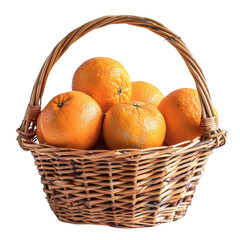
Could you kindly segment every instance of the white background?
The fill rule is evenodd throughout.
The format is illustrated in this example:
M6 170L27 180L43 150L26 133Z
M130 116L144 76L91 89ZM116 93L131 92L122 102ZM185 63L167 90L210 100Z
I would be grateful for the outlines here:
M0 122L1 133L0 144L0 182L1 186L0 197L0 239L16 239L138 239L240 239L239 227L240 223L239 184L240 157L239 152L239 115L240 45L240 18L238 0L213 0L189 1L185 0L157 1L150 0L140 1L110 1L106 0L96 1L37 1L1 1L0 10L1 37L0 66ZM190 49L204 71L214 104L218 111L220 128L228 130L228 140L225 146L214 151L210 157L192 203L185 217L178 221L150 228L134 229L118 229L104 226L82 225L73 225L60 222L51 211L45 198L37 171L31 154L20 149L16 141L16 129L20 126L29 100L32 87L43 62L54 46L68 33L86 22L101 16L114 14L129 14L153 18L162 23L180 36ZM102 56L110 57L119 61L124 65L133 81L147 81L157 86L165 95L175 89L182 87L194 87L194 83L187 68L175 49L166 41L149 31L125 25L113 25L91 32L73 45L53 68L49 77L43 99L43 106L56 94L71 90L71 80L74 72L81 63L91 57Z

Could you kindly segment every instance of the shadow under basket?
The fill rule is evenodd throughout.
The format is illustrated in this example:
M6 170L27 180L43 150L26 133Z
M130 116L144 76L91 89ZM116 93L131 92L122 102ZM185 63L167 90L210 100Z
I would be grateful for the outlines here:
M118 16L105 16L89 22L71 32L61 41L57 44L44 63L33 88L31 98L21 125L17 130L18 134L17 140L24 150L30 150L34 158L50 207L60 221L77 224L95 224L129 228L154 226L158 224L174 221L183 217L192 200L197 185L205 166L208 157L212 150L225 144L226 140L226 131L220 131L213 109L205 78L200 68L181 39L161 24L149 18L125 15ZM36 139L36 122L41 109L41 99L49 73L53 66L68 48L73 43L90 31L111 24L120 24L123 23L145 28L164 38L175 47L184 60L196 84L202 108L201 124L203 135L193 140L176 145L145 149L95 150L84 150L61 148L43 144L37 144Z

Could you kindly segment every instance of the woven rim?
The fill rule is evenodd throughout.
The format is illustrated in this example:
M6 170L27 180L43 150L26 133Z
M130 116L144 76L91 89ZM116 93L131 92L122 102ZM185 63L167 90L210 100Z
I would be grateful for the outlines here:
M86 34L95 29L112 24L127 24L139 27L145 28L164 38L168 42L175 47L185 62L195 82L197 90L199 95L202 111L201 126L203 130L203 134L202 139L211 138L216 139L215 143L215 147L218 147L224 144L226 140L226 131L222 131L219 129L216 117L213 108L210 95L203 72L185 44L180 37L158 22L149 18L126 15L121 15L117 16L106 16L96 19L85 24L71 32L57 44L45 61L42 67L34 85L29 103L23 120L21 126L16 130L19 134L17 138L21 147L27 150L23 145L24 140L34 140L36 128L37 117L41 110L41 101L48 76L54 65L72 44Z

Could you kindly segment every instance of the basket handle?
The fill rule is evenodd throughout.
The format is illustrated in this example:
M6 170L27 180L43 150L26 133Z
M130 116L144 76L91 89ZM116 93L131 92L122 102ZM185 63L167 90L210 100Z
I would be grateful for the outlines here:
M127 24L139 27L145 28L166 39L171 45L175 47L185 62L195 82L199 96L202 110L201 126L203 129L203 135L205 139L207 136L211 138L217 138L218 146L225 144L225 134L220 131L213 109L209 92L204 75L200 67L195 60L187 47L180 37L179 37L157 21L147 18L128 15L117 15L115 16L106 16L96 19L85 24L71 32L57 44L45 61L34 84L31 96L24 118L21 125L17 130L19 134L18 139L20 146L23 147L21 143L21 138L29 139L30 140L34 138L35 134L35 127L38 115L41 110L41 100L49 73L54 65L58 60L72 44L86 34L95 29L112 24ZM224 140L222 142L222 135Z

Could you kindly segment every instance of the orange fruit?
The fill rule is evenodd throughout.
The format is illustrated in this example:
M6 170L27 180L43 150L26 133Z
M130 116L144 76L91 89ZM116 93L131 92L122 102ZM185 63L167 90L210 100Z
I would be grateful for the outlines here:
M97 57L86 61L77 69L73 77L72 86L72 90L82 91L87 94L94 98L101 108L104 113L114 104L120 102L127 101L131 98L131 94L132 90L130 79L128 74L124 67L118 62L112 59L103 57Z
M45 107L42 112L41 121L42 133L46 143L52 145L62 147L76 148L83 149L89 149L93 147L97 141L99 137L101 128L102 120L102 112L100 106L96 102L96 101L86 94L79 91L71 91L59 95L53 98Z
M143 81L139 81L135 82L132 82L132 95L131 100L134 101L138 101L143 102L147 104L151 104L157 108L164 97L164 96L160 90L158 88L151 84Z
M136 148L141 149L146 148L157 147L162 145L165 137L166 127L164 118L157 108L149 104L150 105L140 102L124 102L113 105L107 112L103 122L103 135L106 146L110 149Z
M38 116L36 128L37 136L39 143L41 144L45 143L45 141L42 131L41 122L42 112L40 112L39 116Z
M191 140L198 136L202 136L202 131L200 126L201 112L201 107L199 97L197 92L195 89L187 88L183 88L174 91L167 95L161 102L158 108L163 115L165 119L167 128L166 134L165 141L167 145L171 145L179 143L184 141Z

